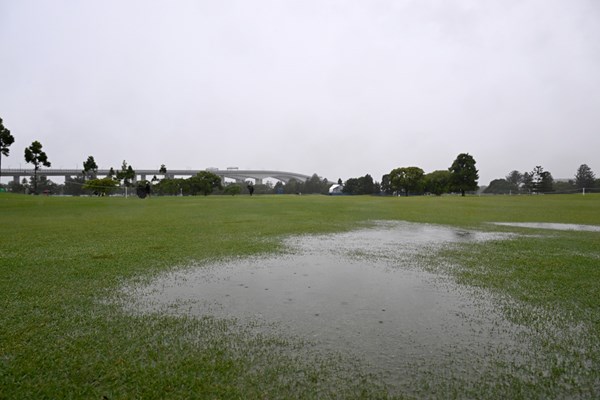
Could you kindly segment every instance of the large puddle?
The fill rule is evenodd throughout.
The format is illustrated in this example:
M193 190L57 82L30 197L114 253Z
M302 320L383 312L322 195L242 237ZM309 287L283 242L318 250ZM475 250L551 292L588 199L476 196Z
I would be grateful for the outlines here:
M472 288L456 285L450 278L426 272L419 264L426 254L449 244L504 239L511 234L468 231L438 226L400 222L379 222L374 227L340 234L293 237L285 240L290 249L287 254L266 258L253 258L187 268L161 276L146 286L135 288L134 309L140 312L157 312L190 316L212 316L236 319L239 323L251 325L263 333L281 334L306 339L324 351L341 352L359 360L393 387L411 386L424 377L433 378L439 375L447 379L470 379L481 374L500 358L504 363L518 354L520 328L507 322L487 294Z
M501 226L505 226L525 228L540 229L556 230L569 231L579 231L596 232L600 232L600 226L594 225L571 224L559 223L550 223L528 222L519 223L515 222L494 222L493 224Z

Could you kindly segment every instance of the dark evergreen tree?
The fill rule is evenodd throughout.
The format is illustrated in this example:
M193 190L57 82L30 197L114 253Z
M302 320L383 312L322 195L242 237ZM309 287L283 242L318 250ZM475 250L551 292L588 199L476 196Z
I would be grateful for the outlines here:
M513 170L506 176L505 180L511 185L515 188L518 189L523 182L523 174L517 170Z
M593 188L595 184L595 175L591 169L587 164L582 164L578 169L575 178L575 182L576 186L580 189L588 188Z
M386 174L382 176L381 185L381 192L384 194L389 195L393 194L393 190L391 185L390 176L389 174Z
M449 169L451 173L451 186L452 190L459 191L463 197L467 191L475 191L478 187L478 171L475 167L476 162L472 156L467 153L460 153L457 157Z
M542 193L549 193L553 191L554 180L550 172L546 171L544 171L541 175L541 179L539 187L539 191Z
M522 176L522 186L521 186L525 191L530 193L534 191L533 182L533 178L532 174L528 172L524 172Z
M536 166L530 174L531 178L531 189L533 193L547 193L553 191L553 178L549 171L544 171L543 166Z
M98 165L96 163L93 156L89 156L85 162L83 164L83 170L82 172L85 179L95 179L97 176Z
M375 185L372 176L369 174L367 174L363 177L359 178L362 194L373 194L375 190Z

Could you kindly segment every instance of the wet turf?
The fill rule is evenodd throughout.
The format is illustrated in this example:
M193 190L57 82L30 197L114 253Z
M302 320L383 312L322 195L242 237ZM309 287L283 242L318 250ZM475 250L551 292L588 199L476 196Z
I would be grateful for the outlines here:
M496 311L511 323L523 326L536 357L524 353L518 360L495 357L477 383L446 378L455 373L452 350L447 353L448 363L432 369L415 370L418 376L402 395L419 397L462 398L466 397L527 398L598 397L600 309L598 232L546 231L488 225L489 221L518 222L543 222L600 225L600 196L560 196L469 198L398 198L295 196L121 199L23 197L1 194L0 199L1 226L0 255L0 384L2 398L192 398L367 398L386 397L385 377L369 374L362 358L323 352L297 335L281 336L257 332L232 320L218 317L190 318L166 315L131 315L113 302L125 283L147 281L177 267L284 251L286 236L351 231L373 220L398 220L435 223L460 227L459 232L478 231L516 232L523 235L520 239L461 243L419 256L420 266L430 273L493 297Z

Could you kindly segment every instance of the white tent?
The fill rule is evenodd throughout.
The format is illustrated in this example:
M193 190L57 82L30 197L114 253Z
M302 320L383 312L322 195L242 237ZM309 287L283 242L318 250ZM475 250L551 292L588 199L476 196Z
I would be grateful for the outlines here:
M329 189L329 194L331 195L338 194L342 194L343 186L344 185L338 184L333 184Z

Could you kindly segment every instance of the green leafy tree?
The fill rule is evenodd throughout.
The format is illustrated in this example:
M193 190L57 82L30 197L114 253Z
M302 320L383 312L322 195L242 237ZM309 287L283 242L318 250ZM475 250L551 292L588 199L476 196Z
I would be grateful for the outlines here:
M116 175L118 180L121 181L121 179L126 187L130 187L135 179L135 172L132 167L132 166L127 164L127 163L124 159L122 165L120 172L119 170Z
M85 180L81 175L76 177L67 177L65 180L63 191L65 195L79 196L85 193L83 186L85 184Z
M379 182L375 181L373 185L373 194L380 195L382 191L381 188L381 184Z
M189 194L189 183L187 180L180 178L175 179L173 178L166 178L161 180L153 189L154 193L160 195L172 195L174 196L182 194Z
M522 176L522 188L525 189L525 192L532 192L534 188L533 187L533 178L532 174L528 172L524 172Z
M112 193L116 190L118 186L118 182L113 179L109 177L106 177L101 179L91 179L85 182L83 188L89 190L94 194L104 196Z
M285 184L284 189L284 193L287 194L301 194L303 190L303 184L297 180L293 178L292 178Z
M573 193L577 191L577 188L574 180L569 180L567 181L554 181L553 184L553 191L557 193Z
M343 184L342 193L353 195L363 194L360 191L360 183L358 178L350 178L346 180L347 181Z
M59 193L59 185L58 185L49 179L45 176L43 176L43 175L39 177L39 181L37 184L37 188L39 191L39 193L48 194L55 194Z
M236 184L229 184L231 185L227 185L224 190L224 194L227 194L233 196L237 194L238 195L241 193L242 189L240 185Z
M26 193L27 187L27 179L23 179L23 181L22 182L11 180L8 184L8 189L10 192L23 194Z
M315 194L319 193L323 194L327 194L329 189L330 183L325 179L321 179L316 173L306 180L299 191L300 192L310 194Z
M127 173L126 177L128 178L132 185L135 180L135 172L130 164L127 169Z
M277 181L274 186L273 191L273 193L278 194L283 194L285 190L285 186L282 181Z
M84 178L89 179L95 179L97 175L98 167L98 166L95 161L93 156L89 156L85 162L84 160L83 167L83 171L82 171Z
M375 184L371 175L367 174L365 176L357 178L349 178L343 186L342 192L347 194L354 195L358 195L373 194L375 191Z
M523 182L523 174L516 170L512 170L505 178L505 180L516 189L518 189Z
M591 169L587 164L582 164L578 169L575 178L575 182L576 186L580 189L589 188L593 188L595 184L595 175Z
M478 189L478 171L475 167L476 162L472 156L467 153L460 153L457 157L449 169L451 173L451 189L461 192L461 196L465 196L466 191L473 191Z
M8 129L4 127L2 118L0 118L0 178L2 175L1 164L2 156L9 157L9 148L14 142L14 138Z
M514 192L514 185L505 179L496 179L492 180L483 193L488 194L509 194Z
M367 194L369 195L374 193L375 191L375 183L371 175L370 174L366 174L365 176L359 178L359 181L361 189L362 194Z
M152 186L150 182L146 180L142 180L137 182L136 191L137 196L142 199L144 199L152 194Z
M207 171L200 171L197 175L186 180L190 182L190 194L195 195L201 193L206 196L211 193L216 188L222 189L221 178L215 174L211 172Z
M390 174L386 174L382 176L381 184L380 187L381 187L381 191L385 194L390 195L394 192L393 191L390 180Z
M254 184L253 186L253 190L254 188L253 194L257 195L262 194L272 194L273 192L273 185L268 182L267 183L259 184ZM242 189L242 192L245 193L248 189L246 186L246 190Z
M544 171L541 175L541 179L540 183L539 190L542 193L548 193L553 191L554 189L554 180L550 172L546 171Z
M43 166L48 167L52 164L48 161L46 153L42 149L42 144L38 141L34 141L29 147L25 148L25 162L33 164L34 168L34 194L37 194L37 178L38 170Z
M516 170L512 170L509 174L506 175L505 180L510 187L508 189L510 193L517 193L521 192L525 184L525 178L526 180L525 174L520 172Z
M411 193L416 193L421 192L424 182L424 171L418 167L404 167L400 168L396 168L390 172L390 181L393 191L400 193L404 192L406 197Z
M437 196L441 196L443 194L448 192L450 188L451 177L451 173L447 170L437 170L425 175L424 178L424 183L425 191L433 194Z

